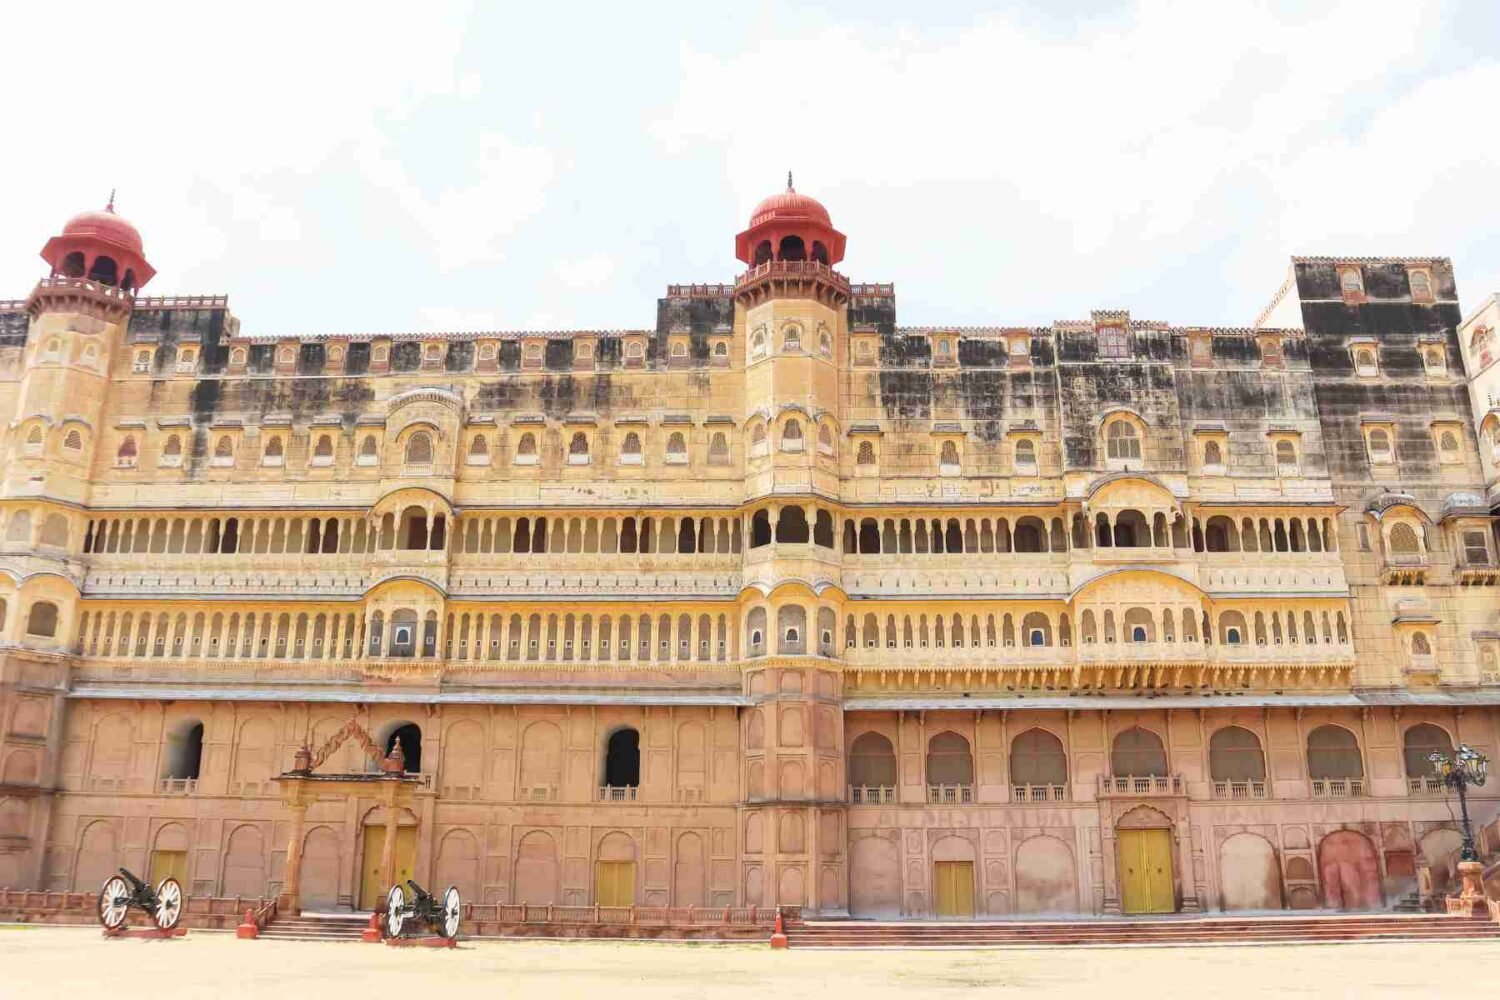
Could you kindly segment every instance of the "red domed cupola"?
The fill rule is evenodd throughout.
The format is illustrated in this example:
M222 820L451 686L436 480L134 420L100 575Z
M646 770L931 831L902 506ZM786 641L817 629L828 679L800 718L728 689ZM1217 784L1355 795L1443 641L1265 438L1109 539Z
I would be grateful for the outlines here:
M843 260L846 237L833 228L829 214L817 199L795 192L789 171L786 191L766 198L754 209L747 229L736 236L736 256L743 262L753 267L772 261L813 261L830 266Z
M102 285L120 288L131 294L151 280L155 272L145 258L141 234L132 224L115 213L112 195L104 211L86 211L71 218L64 226L61 234L50 239L41 251L41 256L52 267L52 277L84 278Z

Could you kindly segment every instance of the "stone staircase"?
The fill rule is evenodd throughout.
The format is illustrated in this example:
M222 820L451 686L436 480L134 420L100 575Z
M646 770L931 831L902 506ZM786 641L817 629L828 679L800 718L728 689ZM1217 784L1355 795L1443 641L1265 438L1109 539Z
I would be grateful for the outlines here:
M369 915L354 913L304 913L299 916L277 917L260 931L259 938L266 940L332 941L360 942L363 931L369 924Z
M1360 941L1500 940L1500 926L1489 918L1372 913L1306 916L1117 918L1048 921L928 922L810 921L786 927L791 948L984 948L991 947L1296 944Z

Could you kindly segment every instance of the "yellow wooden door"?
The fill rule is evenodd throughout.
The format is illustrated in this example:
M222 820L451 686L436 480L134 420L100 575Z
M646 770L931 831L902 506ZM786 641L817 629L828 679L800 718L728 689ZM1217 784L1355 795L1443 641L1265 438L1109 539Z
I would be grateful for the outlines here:
M413 878L417 844L417 831L414 826L398 827L395 849L395 871L392 876L380 871L385 838L385 826L366 826L364 830L363 857L361 873L360 906L361 910L372 910L383 901L392 884Z
M153 885L158 885L163 878L172 877L182 884L185 893L189 889L188 868L188 855L186 851L158 850L151 852L147 880Z
M1171 833L1164 829L1143 829L1139 830L1120 830L1118 834L1119 854L1119 876L1122 911L1128 914L1175 913L1175 889L1172 871Z
M934 862L935 910L938 917L972 917L974 913L974 886L973 863L965 861Z
M598 861L596 865L596 903L600 906L624 907L634 905L635 874L635 863L631 861Z

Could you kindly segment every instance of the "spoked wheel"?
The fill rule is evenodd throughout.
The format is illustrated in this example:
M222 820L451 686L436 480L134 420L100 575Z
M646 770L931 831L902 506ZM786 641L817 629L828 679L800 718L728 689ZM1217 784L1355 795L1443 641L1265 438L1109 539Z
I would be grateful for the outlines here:
M129 886L122 877L115 875L106 880L99 895L99 917L101 925L109 930L118 929L126 923L128 909L128 901L131 894Z
M405 893L400 884L396 884L391 887L387 897L387 911L385 921L387 936L394 938L401 936L407 919Z
M455 886L451 886L446 889L443 898L443 904L439 932L443 938L452 939L456 937L459 927L461 916L461 899L459 891Z
M181 919L183 907L183 893L179 882L174 877L167 877L160 882L156 890L157 904L152 913L153 919L159 929L169 931L175 928Z

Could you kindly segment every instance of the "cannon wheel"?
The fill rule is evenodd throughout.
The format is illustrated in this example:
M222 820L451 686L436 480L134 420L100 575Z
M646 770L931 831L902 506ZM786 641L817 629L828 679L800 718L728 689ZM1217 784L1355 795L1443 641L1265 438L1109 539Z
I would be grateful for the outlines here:
M407 919L405 893L400 884L394 884L389 891L386 902L387 908L385 919L385 926L388 937L396 938L401 936Z
M107 930L114 930L124 925L127 919L130 888L122 877L114 874L105 881L99 895L99 905L98 910L100 922Z
M459 928L461 916L461 896L456 886L449 886L444 892L440 923L438 929L441 936L450 939L455 938Z
M174 877L167 877L160 882L156 890L157 904L150 914L160 930L173 930L181 919L183 907L183 895L180 883Z

